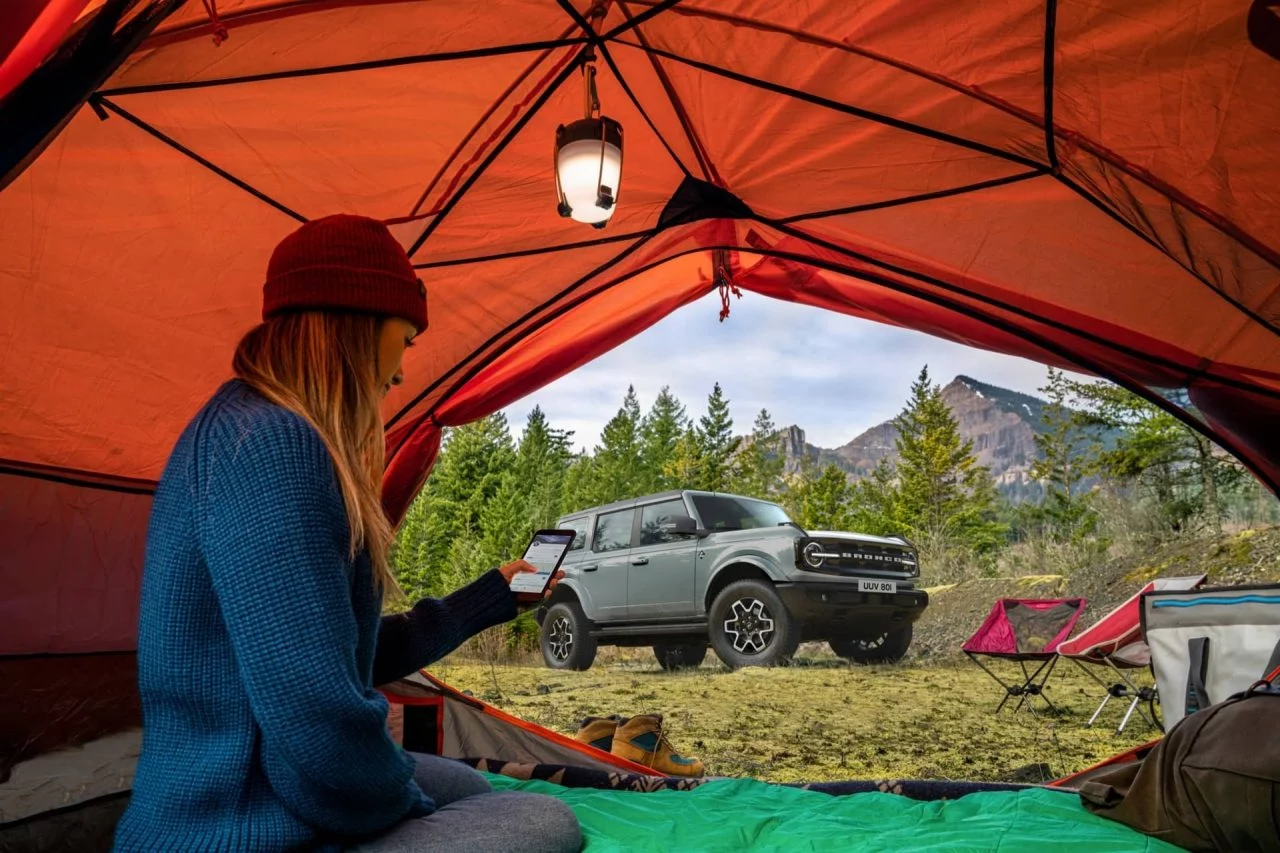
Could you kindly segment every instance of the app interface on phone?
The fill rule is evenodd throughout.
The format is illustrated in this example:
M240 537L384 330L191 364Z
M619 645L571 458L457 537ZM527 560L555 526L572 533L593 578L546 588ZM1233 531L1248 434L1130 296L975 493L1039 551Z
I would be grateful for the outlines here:
M559 564L562 555L572 541L573 535L567 534L536 534L522 558L537 569L537 573L521 573L512 580L511 588L514 593L540 593Z

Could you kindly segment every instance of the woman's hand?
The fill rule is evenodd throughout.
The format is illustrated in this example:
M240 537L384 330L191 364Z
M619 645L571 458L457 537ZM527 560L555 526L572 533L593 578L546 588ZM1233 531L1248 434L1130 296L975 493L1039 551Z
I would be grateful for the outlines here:
M535 567L522 559L511 562L498 569L509 585L518 574L538 571ZM544 599L549 597L560 580L565 576L563 570L558 570L553 576L543 596ZM531 606L534 602L520 602L524 604Z

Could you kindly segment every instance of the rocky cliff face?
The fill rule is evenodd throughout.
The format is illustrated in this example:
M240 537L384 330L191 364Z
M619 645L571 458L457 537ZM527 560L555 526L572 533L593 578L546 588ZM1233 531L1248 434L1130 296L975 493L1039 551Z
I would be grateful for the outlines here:
M1030 478L1029 470L1037 456L1034 437L1041 428L1041 416L1045 403L1038 398L983 383L966 376L958 376L942 390L942 396L956 416L962 438L973 441L979 463L989 468L999 488L1014 499L1033 497L1040 487ZM871 428L841 447L831 451L806 443L804 431L796 425L783 430L782 451L787 460L787 471L795 472L804 456L823 467L830 462L847 471L855 478L868 475L883 459L892 460L896 453L895 442L897 432L891 420Z

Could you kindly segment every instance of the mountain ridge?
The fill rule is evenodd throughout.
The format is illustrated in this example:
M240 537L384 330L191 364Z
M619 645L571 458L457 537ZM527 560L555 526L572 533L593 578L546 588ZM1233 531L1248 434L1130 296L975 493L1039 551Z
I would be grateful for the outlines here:
M971 440L979 463L988 467L999 490L1013 501L1038 499L1043 488L1029 473L1038 456L1034 435L1046 431L1042 418L1047 402L1037 397L986 383L964 375L958 375L942 389L942 396L956 417L962 440ZM891 419L867 429L839 448L822 448L808 443L803 428L794 424L780 430L781 450L788 474L796 472L806 457L820 468L833 463L856 480L868 476L882 460L895 458L897 429Z

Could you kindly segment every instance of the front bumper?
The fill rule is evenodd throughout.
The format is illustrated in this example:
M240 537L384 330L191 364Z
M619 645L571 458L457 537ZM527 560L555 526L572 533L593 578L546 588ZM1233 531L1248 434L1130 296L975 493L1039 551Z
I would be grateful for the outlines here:
M775 588L790 614L803 623L805 637L851 637L878 636L897 627L916 622L928 606L928 593L918 589L900 589L894 593L859 592L852 583L778 583Z

